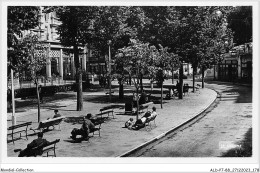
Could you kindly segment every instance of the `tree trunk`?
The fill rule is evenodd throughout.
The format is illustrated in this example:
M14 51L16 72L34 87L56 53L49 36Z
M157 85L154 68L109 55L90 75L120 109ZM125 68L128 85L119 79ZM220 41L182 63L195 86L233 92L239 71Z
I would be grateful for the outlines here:
M137 88L137 93L136 91L137 95L137 111L136 120L138 120L139 116L138 118L139 114L139 99L138 86Z
M119 83L119 99L123 99L124 97L123 83L121 80Z
M197 67L195 66L193 66L193 94L195 91L195 76L197 69Z
M143 91L143 74L140 74L140 84L141 94Z
M74 52L74 57L76 69L76 73L77 77L76 76L77 92L77 111L81 111L83 108L83 104L82 87L82 71L80 67L79 56L79 52L77 44L76 46L75 44L73 48Z
M195 91L195 75L193 71L193 94Z
M204 88L204 67L202 67L202 88Z
M153 81L152 80L150 81L151 85L151 91L153 91Z
M163 108L163 104L162 106L163 102L163 81L161 84L161 109Z
M172 68L172 84L174 84L174 72Z
M38 86L38 82L36 82L36 87L37 95L37 99L38 113L38 122L39 124L41 120L40 115L40 99ZM41 90L41 92L42 92L42 91Z
M179 91L179 99L183 99L183 65L181 61L179 72L179 82L180 86Z

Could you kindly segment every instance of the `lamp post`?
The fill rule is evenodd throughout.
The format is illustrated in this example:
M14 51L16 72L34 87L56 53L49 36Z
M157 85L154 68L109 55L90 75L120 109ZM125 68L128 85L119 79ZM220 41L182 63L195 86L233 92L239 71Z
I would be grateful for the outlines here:
M139 117L138 113L139 115L139 81L138 83L139 79L138 77L139 75L139 70L140 60L138 60L137 63L137 76L136 74L137 80L137 113L136 120L138 120L138 115Z
M14 79L13 75L14 71L13 72L13 67L9 61L8 64L10 68L11 66L11 88L12 102L12 125L16 125L16 119L15 110L15 106L14 91Z
M111 40L108 41L109 51L109 58L108 62L109 68L109 98L111 102L111 52L110 48L111 44Z

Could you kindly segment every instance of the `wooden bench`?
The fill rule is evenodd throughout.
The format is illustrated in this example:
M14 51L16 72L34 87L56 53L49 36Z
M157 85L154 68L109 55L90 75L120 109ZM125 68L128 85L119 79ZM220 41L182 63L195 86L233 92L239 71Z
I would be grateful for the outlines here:
M33 151L29 153L34 153L34 155L32 156L36 157L38 155L42 156L42 155L46 153L47 155L47 157L52 156L56 157L56 145L60 140L61 139L57 139L53 141L48 144L43 146L39 146L32 148ZM53 155L48 154L50 153L48 152L53 151ZM42 149L42 152L39 152L37 151L41 151Z
M145 121L146 126L146 130L148 130L148 128L147 127L149 126L151 130L152 128L152 123L151 122L153 121L155 126L156 126L155 121L156 118L158 114L156 115L155 116L151 118L147 118L146 123Z
M197 84L195 88L196 88L196 92L197 91L200 89L201 85L199 84Z
M96 126L92 131L89 132L94 134L93 135L93 136L96 134L94 133L98 131L99 136L100 136L101 124L104 123L104 118L100 117L96 117L98 118L94 118L90 119L92 123ZM81 117L67 117L65 121L69 123L79 124L83 124L84 118L83 120L83 116L79 116Z
M28 126L32 124L32 122L27 122L20 124L11 126L7 128L7 130L11 130L11 133L9 133L8 132L7 137L10 135L11 135L13 143L14 143L14 134L20 133L20 139L21 137L21 133L24 132L25 132L26 138L28 141L27 132ZM27 127L24 129L16 131L16 129L19 129L24 127Z
M98 131L99 137L100 137L101 124L104 123L104 119L102 118L97 118L95 119L91 119L92 123L96 126L99 126L97 127L96 127L89 132L94 134L93 135L93 136L96 134L94 133Z
M38 127L33 129L34 128L30 128L30 130L33 130L35 132L37 130L42 131L46 128L47 129L51 126L52 126L54 130L55 127L53 126L58 125L59 125L59 130L60 128L60 124L65 117L63 115L62 117L47 119L49 120L41 121L38 126Z
M56 157L56 150L55 152L56 148L56 144L61 140L59 139L55 139L57 140L53 141L43 148L43 153L41 154L47 153L47 157L52 156ZM53 151L53 155L49 155L50 150L51 151Z
M107 92L104 94L109 95L110 92ZM115 93L113 92L115 91L111 91L111 94Z
M114 111L112 107L106 107L101 109L100 108L100 113L95 115L102 118L103 118L103 115L106 114L107 114L107 118L112 114L114 120Z

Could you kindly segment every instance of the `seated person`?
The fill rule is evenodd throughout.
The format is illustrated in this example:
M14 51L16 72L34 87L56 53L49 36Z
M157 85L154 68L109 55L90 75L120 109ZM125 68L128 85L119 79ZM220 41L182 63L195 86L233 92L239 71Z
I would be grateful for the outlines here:
M146 112L144 116L140 119L138 119L132 127L132 129L136 130L140 130L138 129L145 127L145 122L146 124L147 120L152 118L157 115L156 110L156 108L154 107L151 109L154 111L150 112L151 111Z
M89 130L89 132L93 132L95 130L95 126L91 120L90 120L92 116L92 114L90 113L88 114L87 115L85 121L87 126Z
M25 157L25 156L27 157L32 156L41 155L43 151L42 152L43 147L48 145L50 142L45 139L43 139L43 133L41 132L38 133L38 138L34 140L26 146L28 147L23 150L21 150L19 149L15 151L20 151L20 155L19 153L18 157ZM38 147L37 149L33 149L33 148L37 147Z
M125 127L129 129L131 129L134 124L133 118L131 118L125 123Z
M53 118L57 118L62 116L59 114L57 109L55 111L54 109L55 116L54 114Z
M76 140L76 136L79 135L81 135L81 139L88 139L89 133L90 132L91 132L95 129L95 125L92 123L90 119L92 116L91 114L87 114L87 115L86 119L84 116L83 118L84 120L82 125L80 129L74 128L71 133L72 134L71 138L75 140Z

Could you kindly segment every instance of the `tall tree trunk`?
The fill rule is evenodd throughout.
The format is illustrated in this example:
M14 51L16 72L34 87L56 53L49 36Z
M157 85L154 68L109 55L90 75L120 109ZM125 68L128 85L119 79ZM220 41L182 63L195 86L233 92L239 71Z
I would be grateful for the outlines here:
M119 82L119 99L123 99L124 97L123 83L121 79Z
M183 65L181 61L179 72L179 82L180 86L179 91L179 99L183 99Z
M174 84L174 72L172 67L172 84Z
M163 108L163 104L162 106L163 102L163 81L161 84L161 109Z
M193 94L195 91L195 76L197 69L197 67L193 65Z
M36 82L36 88L37 96L37 100L38 114L38 124L41 120L40 115L40 97L39 93L38 82ZM42 92L42 91L41 90L41 92Z
M202 67L202 88L204 88L204 67Z
M80 67L79 56L79 54L78 45L74 45L73 49L74 51L74 57L76 69L76 76L77 92L77 111L81 111L83 108L83 104L82 87L82 71Z
M153 91L153 80L150 80L151 87L151 91Z
M138 86L137 86L137 88L136 88L136 93L137 93L137 115L136 115L136 120L138 120L139 117L139 92L138 92ZM138 84L137 84L138 85Z
M140 84L141 94L143 91L143 74L140 74Z

